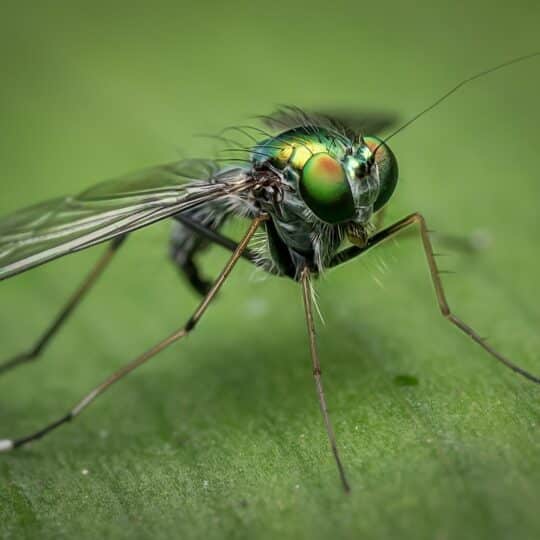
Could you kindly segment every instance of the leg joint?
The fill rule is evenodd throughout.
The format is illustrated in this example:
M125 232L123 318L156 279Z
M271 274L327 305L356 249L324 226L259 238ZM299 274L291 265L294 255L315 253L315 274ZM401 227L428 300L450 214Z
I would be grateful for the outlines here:
M409 216L410 222L413 223L417 223L424 227L426 226L425 220L422 214L418 212L415 212Z
M193 318L195 317L190 317L190 318L187 322L184 327L186 332L190 332L195 327L197 323L197 319Z

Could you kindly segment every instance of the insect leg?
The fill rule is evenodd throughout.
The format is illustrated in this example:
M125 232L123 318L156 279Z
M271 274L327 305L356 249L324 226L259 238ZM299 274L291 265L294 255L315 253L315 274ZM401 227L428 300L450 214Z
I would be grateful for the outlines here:
M203 223L198 219L186 213L175 216L175 220L179 223L173 233L170 246L170 255L174 263L186 278L191 286L203 297L211 287L212 282L202 277L198 266L194 258L197 254L205 249L210 244L217 244L232 252L237 248L237 243L231 239L219 233L215 225ZM257 256L247 249L241 256L254 264Z
M171 241L171 255L174 261L186 276L191 285L203 296L206 294L211 284L201 278L199 270L193 258L197 251L204 248L204 245L200 245L191 238L183 236L179 245ZM234 252L238 245L237 242L219 232L214 228L208 225L202 223L197 219L187 213L175 216L175 219L192 232L196 234L203 241L221 246L229 251ZM265 264L256 253L246 248L242 254L242 258L258 266L268 272L274 274L279 274L272 265Z
M29 351L20 354L0 364L0 375L17 366L30 361L36 360L49 342L58 331L94 284L109 264L119 248L125 240L126 236L121 236L114 239L109 245L107 249L92 269L83 282L70 298L44 333L42 334Z
M441 233L436 233L437 242L445 249L466 254L471 254L483 250L489 243L489 238L480 232L474 232L468 235L460 235ZM372 223L375 231L380 231L383 227L388 206L385 206L374 215ZM402 236L413 237L416 231L411 229L404 231Z
M415 224L419 226L420 234L441 314L450 322L467 335L498 361L513 371L534 382L540 384L540 378L523 369L489 345L476 331L452 313L447 300L436 262L428 230L424 217L419 213L413 213L369 238L366 246L362 248L355 246L346 249L336 255L329 266L336 266L354 258L387 239L398 234L410 226Z
M206 226L190 216L186 215L178 215L174 218L188 228L212 242L223 247L229 251L233 252L238 248L238 243L215 230ZM256 255L250 250L246 248L242 254L242 258L254 263L257 259Z
M313 369L313 373L321 410L333 454L337 465L344 490L348 493L350 489L340 457L332 424L330 420L322 383L321 375L321 371L316 342L316 336L313 315L312 298L312 294L309 270L306 268L302 271L301 280L307 327Z
M219 290L246 248L250 240L259 226L267 217L263 215L254 219L245 235L205 297L183 327L173 333L147 351L119 369L88 393L65 415L41 429L29 435L15 439L0 439L0 452L18 448L32 441L39 439L56 428L74 419L99 396L115 383L172 344L187 335L194 329L214 297Z
M225 214L220 214L209 209L202 209L197 213L197 217L193 216L186 217L183 221L180 216L175 216L175 221L170 239L169 248L169 255L173 263L181 275L198 294L204 297L208 292L212 284L212 280L208 279L201 273L199 264L197 260L197 256L208 248L211 243L206 237L200 234L186 224L196 220L198 223L204 223L204 227L216 231L222 224L226 218ZM205 212L202 216L198 217L200 212Z

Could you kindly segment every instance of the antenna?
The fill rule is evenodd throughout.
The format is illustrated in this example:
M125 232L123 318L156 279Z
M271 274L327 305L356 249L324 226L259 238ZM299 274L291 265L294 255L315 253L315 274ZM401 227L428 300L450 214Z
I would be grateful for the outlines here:
M515 58L478 73L463 80L444 94L430 105L415 115L413 117L398 128L382 141L376 148L373 154L373 157L381 145L383 145L389 140L396 135L412 124L421 117L435 108L444 101L464 86L475 80L512 65L535 57L540 56L540 51Z

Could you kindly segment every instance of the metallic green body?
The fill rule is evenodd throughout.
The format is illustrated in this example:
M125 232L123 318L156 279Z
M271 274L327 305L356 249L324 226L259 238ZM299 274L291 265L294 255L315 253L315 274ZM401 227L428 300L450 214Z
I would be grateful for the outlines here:
M294 277L300 268L307 266L316 271L322 269L345 237L366 238L363 232L371 219L373 212L379 210L388 200L395 188L397 180L397 166L395 158L383 141L375 137L349 136L335 128L316 125L307 125L290 129L255 145L251 152L252 167L261 171L267 170L280 175L283 181L289 184L290 190L284 190L283 200L275 208L271 205L266 209L273 219L267 227L271 257L281 273Z
M295 128L264 141L255 146L252 152L254 166L269 162L278 169L283 170L289 167L300 175L305 164L312 155L324 152L341 161L345 156L351 144L350 140L343 136L339 137L335 134L331 134L325 128L319 128L315 131L307 128Z
M359 193L358 184L364 180L371 160L378 166L378 186L371 189L377 191L372 210L377 211L385 205L396 188L398 176L397 160L388 146L377 136L367 136L354 140L334 130L322 127L299 127L284 132L258 144L251 150L254 167L259 168L269 165L283 173L284 178L288 180L294 189L298 188L308 206L325 222L336 223L354 219L353 206L359 202L354 195ZM343 171L343 185L339 184L341 174L336 172L333 179L324 174L318 174L314 163L322 154L329 156L341 164ZM321 204L334 207L333 212L326 208L317 213L316 207ZM303 182L309 183L310 187L308 195L303 188ZM362 203L367 203L367 198L363 197ZM315 195L316 200L310 195Z

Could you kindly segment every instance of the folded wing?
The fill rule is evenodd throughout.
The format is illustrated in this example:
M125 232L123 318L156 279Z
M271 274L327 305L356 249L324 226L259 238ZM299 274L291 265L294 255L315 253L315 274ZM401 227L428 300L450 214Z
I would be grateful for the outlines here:
M4 279L56 258L114 238L200 205L252 189L255 182L244 168L233 168L220 171L215 162L203 160L185 160L145 170L101 183L77 195L54 199L19 211L0 220L0 280Z

